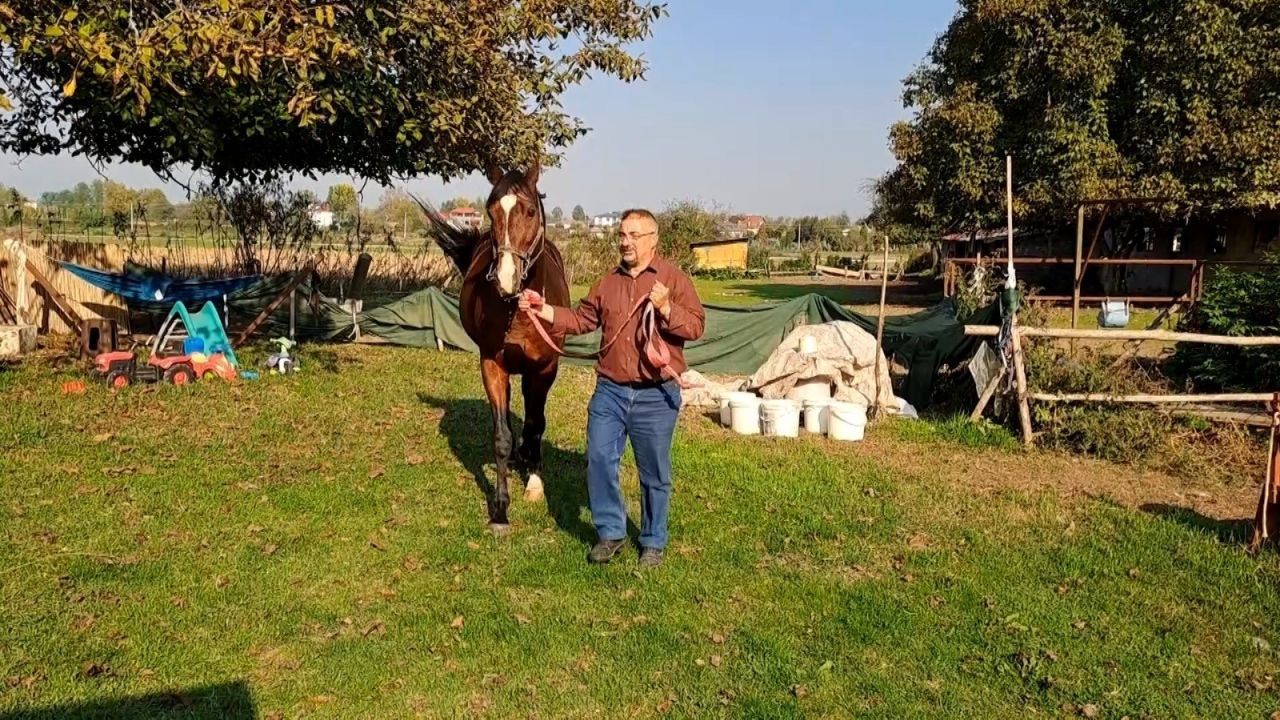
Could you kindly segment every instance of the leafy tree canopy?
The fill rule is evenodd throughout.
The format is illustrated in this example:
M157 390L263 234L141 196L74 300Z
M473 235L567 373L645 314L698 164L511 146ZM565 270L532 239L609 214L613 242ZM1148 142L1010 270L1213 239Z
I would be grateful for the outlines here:
M1272 0L960 0L961 9L921 66L905 82L904 102L915 117L892 127L889 139L898 167L879 180L871 221L882 227L904 224L934 230L971 230L1003 224L1004 155L1014 156L1016 211L1024 221L1063 221L1081 199L1123 195L1170 197L1197 203L1210 210L1233 205L1255 206L1280 202L1280 4Z
M642 78L645 63L624 49L647 36L665 7L647 0L351 0L340 4L303 0L165 0L125 3L114 0L80 0L73 4L50 0L0 0L0 149L21 154L71 151L97 161L118 160L140 163L163 175L179 165L208 173L216 183L325 172L354 174L387 183L394 177L428 174L451 178L492 165L519 166L569 144L586 131L582 123L564 112L559 99L564 91L595 73L631 81Z

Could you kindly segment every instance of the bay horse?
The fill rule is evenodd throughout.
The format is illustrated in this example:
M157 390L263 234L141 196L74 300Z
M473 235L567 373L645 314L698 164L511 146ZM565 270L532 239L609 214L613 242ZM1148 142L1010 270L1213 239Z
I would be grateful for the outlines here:
M489 230L455 227L424 204L436 242L462 275L460 314L464 330L479 348L481 377L491 411L496 481L486 492L490 527L497 532L507 529L509 504L508 473L513 462L528 472L524 498L534 503L544 496L541 468L541 440L546 427L545 405L557 375L559 354L540 337L533 318L517 310L517 298L525 288L536 290L551 304L568 307L570 299L562 255L547 236L545 212L538 186L540 168L537 162L523 172L492 167L486 174L493 187L485 205L490 222ZM514 448L509 413L512 375L520 375L525 414L520 446ZM557 345L563 345L564 334L551 334Z

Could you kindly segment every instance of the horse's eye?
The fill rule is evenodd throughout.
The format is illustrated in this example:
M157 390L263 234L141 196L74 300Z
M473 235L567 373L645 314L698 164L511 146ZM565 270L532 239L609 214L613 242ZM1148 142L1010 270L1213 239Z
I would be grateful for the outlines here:
M536 214L536 212L534 208L528 208L527 213L528 217L533 218Z

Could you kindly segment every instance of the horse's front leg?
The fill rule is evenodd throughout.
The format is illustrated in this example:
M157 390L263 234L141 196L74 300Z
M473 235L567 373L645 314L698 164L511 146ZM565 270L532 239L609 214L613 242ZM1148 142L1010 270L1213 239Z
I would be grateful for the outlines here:
M546 401L557 374L558 366L555 362L537 372L527 372L522 377L522 391L525 409L525 419L519 451L519 458L528 475L524 496L526 501L534 502L539 501L544 497L543 481L541 477L542 447L542 437L547 425L545 413Z
M488 501L491 530L502 531L509 528L508 511L510 501L508 486L508 465L513 446L508 414L510 399L510 378L508 373L495 358L481 358L481 375L491 410L493 425L493 447L496 469L496 477L492 494Z

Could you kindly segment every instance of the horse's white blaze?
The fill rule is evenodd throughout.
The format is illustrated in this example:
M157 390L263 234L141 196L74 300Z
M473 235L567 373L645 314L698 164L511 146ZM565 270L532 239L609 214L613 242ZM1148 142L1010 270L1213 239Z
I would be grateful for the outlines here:
M500 253L497 269L497 277L500 290L507 294L513 294L518 290L516 280L516 269L515 260L512 253L508 251ZM510 212L516 205L518 201L515 194L507 194L500 199L499 203L504 215L503 221L504 231L504 247L510 247Z
M537 473L530 474L526 484L525 497L526 501L537 501L542 499L544 492L543 484L542 480Z

